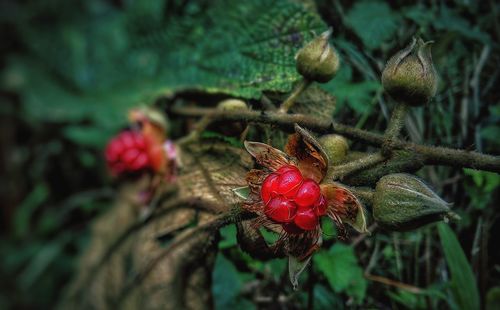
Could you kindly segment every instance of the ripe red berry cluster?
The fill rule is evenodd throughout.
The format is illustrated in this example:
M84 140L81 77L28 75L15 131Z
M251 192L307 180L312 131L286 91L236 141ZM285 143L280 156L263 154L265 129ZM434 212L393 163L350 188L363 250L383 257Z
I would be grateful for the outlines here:
M137 172L141 170L152 168L152 159L150 155L150 142L142 133L133 131L123 131L111 140L108 144L105 151L105 155L107 163L113 175L117 175L128 172Z
M282 225L285 231L289 233L296 234L300 233L306 230L312 230L316 228L320 217L326 214L327 206L327 202L325 198L321 193L318 183L311 179L305 179L297 167L290 165L286 165L267 176L262 185L261 190L261 197L265 205L264 213L271 220Z

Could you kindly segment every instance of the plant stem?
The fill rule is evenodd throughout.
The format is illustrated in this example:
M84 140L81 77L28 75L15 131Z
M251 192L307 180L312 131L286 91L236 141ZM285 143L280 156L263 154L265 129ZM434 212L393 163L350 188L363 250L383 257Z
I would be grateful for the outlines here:
M311 116L300 114L287 114L276 112L244 111L231 112L225 111L215 111L214 109L193 107L172 107L171 113L179 116L192 117L201 117L209 113L214 120L239 121L245 121L249 122L276 125L293 132L295 123L318 133L336 133L357 141L362 141L368 144L376 146L380 146L384 143L385 139L383 135L371 132L334 122L330 119ZM390 147L393 149L404 149L422 155L424 163L430 165L442 165L464 168L470 168L500 173L500 156L494 156L476 152L435 146L430 146L407 142L395 139Z
M409 108L407 104L399 102L395 107L392 113L390 120L386 129L385 134L384 132L385 141L382 146L382 153L386 156L390 155L391 147L391 143L397 139L404 125L405 118L407 114Z
M287 113L289 109L293 106L300 95L311 85L312 81L305 78L302 78L288 97L281 105L279 111L283 113Z
M351 191L360 199L365 203L372 206L374 197L375 192L373 189L366 187L349 187L348 189Z
M187 135L175 142L179 145L187 145L198 140L201 134L213 120L211 116L211 113L204 115L196 124L194 129Z
M348 163L336 166L333 168L333 172L332 174L333 180L341 180L345 177L358 171L364 169L371 167L387 159L380 153L373 153L359 159L348 162Z

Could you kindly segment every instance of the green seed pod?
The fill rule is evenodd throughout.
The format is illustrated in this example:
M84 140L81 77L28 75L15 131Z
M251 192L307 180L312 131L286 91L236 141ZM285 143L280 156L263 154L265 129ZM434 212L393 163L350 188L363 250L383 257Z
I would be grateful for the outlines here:
M419 38L413 38L412 43L405 48L394 55L387 63L382 73L382 83L385 90L389 95L397 101L406 103L413 106L417 106L425 104L429 102L431 98L435 96L437 89L438 76L433 64L430 48L432 41L426 42Z
M343 136L334 134L324 135L324 136L320 137L319 141L325 152L328 156L330 164L337 165L341 163L345 160L349 146L346 139Z
M438 221L450 217L456 218L457 216L449 210L450 204L443 200L435 193L422 181L416 177L408 174L398 173L384 176L378 182L376 186L373 203L373 214L374 218L381 227L391 230L400 231L405 231L417 228L432 222Z
M330 28L329 30L321 34L299 50L295 58L296 60L296 69L304 78L321 83L325 83L331 80L335 75L339 67L339 58L335 49L330 45L328 41L332 31Z
M238 136L244 131L247 126L247 123L243 121L239 122L228 123L224 121L216 121L211 124L207 129L215 131L227 136ZM220 111L230 112L245 111L249 109L247 105L244 101L237 99L227 99L218 103L216 109Z
M225 111L229 111L248 110L248 107L244 101L237 99L227 99L218 103L217 108L218 110Z
M146 106L140 106L142 107L135 108L129 111L129 120L132 122L149 122L154 125L159 127L164 131L168 131L170 126L169 121L166 116L164 112L154 107Z

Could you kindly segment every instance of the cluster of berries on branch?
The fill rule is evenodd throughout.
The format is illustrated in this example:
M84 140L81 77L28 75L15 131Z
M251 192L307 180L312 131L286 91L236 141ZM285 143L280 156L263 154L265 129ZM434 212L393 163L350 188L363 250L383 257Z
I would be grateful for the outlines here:
M261 191L261 197L265 205L264 214L273 222L281 224L284 230L291 234L298 234L309 230L313 230L318 226L320 217L326 215L327 207L327 202L325 198L322 194L318 183L311 179L304 178L298 168L292 165L284 165L275 172L268 175L262 184Z

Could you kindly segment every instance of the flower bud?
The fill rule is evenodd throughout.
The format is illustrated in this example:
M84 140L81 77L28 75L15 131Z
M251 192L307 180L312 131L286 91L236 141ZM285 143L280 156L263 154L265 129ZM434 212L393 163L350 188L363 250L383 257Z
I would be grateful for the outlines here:
M339 58L335 49L330 45L328 41L332 31L330 28L329 30L321 34L299 50L295 57L297 70L304 78L321 83L325 83L331 80L335 75L339 67Z
M218 110L223 111L235 111L248 110L248 107L244 101L237 99L228 99L222 101L218 103L217 108Z
M345 160L349 146L346 139L343 136L334 134L324 135L324 136L320 137L319 141L325 152L328 156L330 164L337 165L341 163Z
M228 123L223 121L216 121L211 124L207 129L215 131L227 136L238 136L244 131L247 126L247 123L243 121L239 122ZM237 99L232 98L224 100L218 103L216 109L220 111L229 112L246 111L249 109L247 105L244 101Z
M153 107L146 106L142 106L129 111L129 121L134 122L148 122L157 127L163 131L167 131L169 128L169 124L168 120L163 112Z
M384 176L378 182L376 186L373 203L373 214L374 218L381 227L392 230L399 231L405 231L417 228L429 223L451 217L458 217L449 210L450 204L443 200L435 193L422 181L416 177L408 174L398 173Z
M393 99L415 106L423 105L429 102L431 98L435 96L437 89L437 82L438 76L433 64L430 48L432 41L426 42L419 38L417 39L413 38L412 43L405 48L394 55L387 63L382 73L382 83L385 90Z

